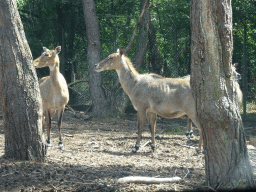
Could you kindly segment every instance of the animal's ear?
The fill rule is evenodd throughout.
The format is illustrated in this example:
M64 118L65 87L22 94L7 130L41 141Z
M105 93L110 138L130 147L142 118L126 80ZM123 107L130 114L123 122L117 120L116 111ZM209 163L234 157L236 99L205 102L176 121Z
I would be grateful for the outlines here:
M44 52L50 51L49 50L49 49L45 47L43 47Z
M233 66L236 67L240 64L238 63L234 63Z
M117 48L117 53L121 54L120 53L120 50L118 49Z
M55 55L60 53L61 49L61 46L59 46L55 48Z
M122 50L124 49L120 50L119 54L120 54L121 57L124 53L124 50Z

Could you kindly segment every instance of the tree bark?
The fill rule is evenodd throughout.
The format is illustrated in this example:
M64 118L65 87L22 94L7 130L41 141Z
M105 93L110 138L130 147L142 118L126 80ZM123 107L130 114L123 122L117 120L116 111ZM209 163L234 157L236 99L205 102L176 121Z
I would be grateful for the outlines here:
M97 64L100 60L100 41L99 28L97 19L96 14L96 10L95 5L93 0L83 0L83 7L85 19L87 39L87 56L88 64L90 75L90 81L89 83L90 87L90 91L93 104L93 116L100 117L112 116L116 114L114 110L111 106L111 102L108 102L106 96L105 91L102 87L102 81L101 74L95 71L95 64Z
M0 97L2 102L5 136L5 156L22 160L44 160L45 156L45 144L43 143L42 118L42 104L37 77L33 64L32 55L24 33L23 26L17 9L16 0L1 0L0 3L0 78Z
M132 61L136 69L138 70L141 68L146 51L148 42L148 37L149 19L149 4L148 6L147 4L146 9L139 27L139 33L137 39L136 50L133 56ZM141 7L141 11L139 12L142 12L144 4L145 4L146 0L141 0L140 7Z
M236 101L235 82L231 72L233 46L232 25L232 13L231 0L218 0L214 1L208 0L191 0L191 88L196 102L197 114L201 125L204 143L205 158L206 184L215 189L227 189L239 187L253 187L253 175L251 166L249 162L243 126L239 111L239 107Z

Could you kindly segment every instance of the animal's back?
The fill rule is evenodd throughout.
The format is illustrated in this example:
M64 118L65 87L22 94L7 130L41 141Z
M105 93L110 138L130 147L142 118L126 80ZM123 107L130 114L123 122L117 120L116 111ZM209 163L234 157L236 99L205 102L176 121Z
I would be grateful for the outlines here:
M151 74L147 74L145 75L140 75L140 76L131 93L130 98L136 110L146 106L148 108L148 112L153 112L158 114L162 116L172 118L184 115L183 110L187 107L183 105L187 105L191 102L192 96L189 81L183 79L175 78L160 78L160 76L155 76Z

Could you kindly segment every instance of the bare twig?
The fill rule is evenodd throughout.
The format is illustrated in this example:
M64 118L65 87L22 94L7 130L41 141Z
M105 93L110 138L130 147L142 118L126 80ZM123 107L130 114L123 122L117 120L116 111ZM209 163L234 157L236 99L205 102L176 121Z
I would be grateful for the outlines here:
M146 146L152 142L150 141L148 141L140 147L138 151L145 147Z
M143 7L139 20L137 23L133 32L133 34L130 41L128 45L124 51L124 54L126 54L129 50L131 46L133 43L134 39L136 35L136 33L141 22L147 6L149 2L149 0L146 0L146 1Z
M93 104L92 103L84 113L85 114L91 109Z
M187 169L187 172L186 175L182 178L185 179L189 173L189 169Z
M177 170L176 168L174 175L172 176L175 176L177 171Z
M217 191L211 187L209 183L209 180L208 182L208 186L207 186L210 190Z
M72 112L75 116L76 112L73 108L68 105L66 105L67 108L71 111L72 111Z
M82 82L88 82L88 80L79 80L75 81L71 83L68 84L68 88L69 87L75 84Z

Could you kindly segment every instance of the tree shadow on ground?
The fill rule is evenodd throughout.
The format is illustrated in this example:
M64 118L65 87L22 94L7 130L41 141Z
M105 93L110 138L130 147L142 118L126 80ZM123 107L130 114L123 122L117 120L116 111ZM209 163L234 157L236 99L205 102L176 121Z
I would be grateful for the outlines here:
M5 158L3 155L0 159L1 164L0 171L0 189L8 191L26 190L41 191L39 190L48 191L64 190L79 191L113 191L127 187L127 185L118 183L117 180L120 178L129 176L164 177L169 177L178 176L187 180L188 180L194 177L203 178L202 170L197 169L190 167L188 168L172 166L174 167L163 167L156 169L146 165L136 169L133 169L132 165L123 166L117 165L96 167L92 166L86 166L58 163L47 160L43 163L28 161L18 161Z

